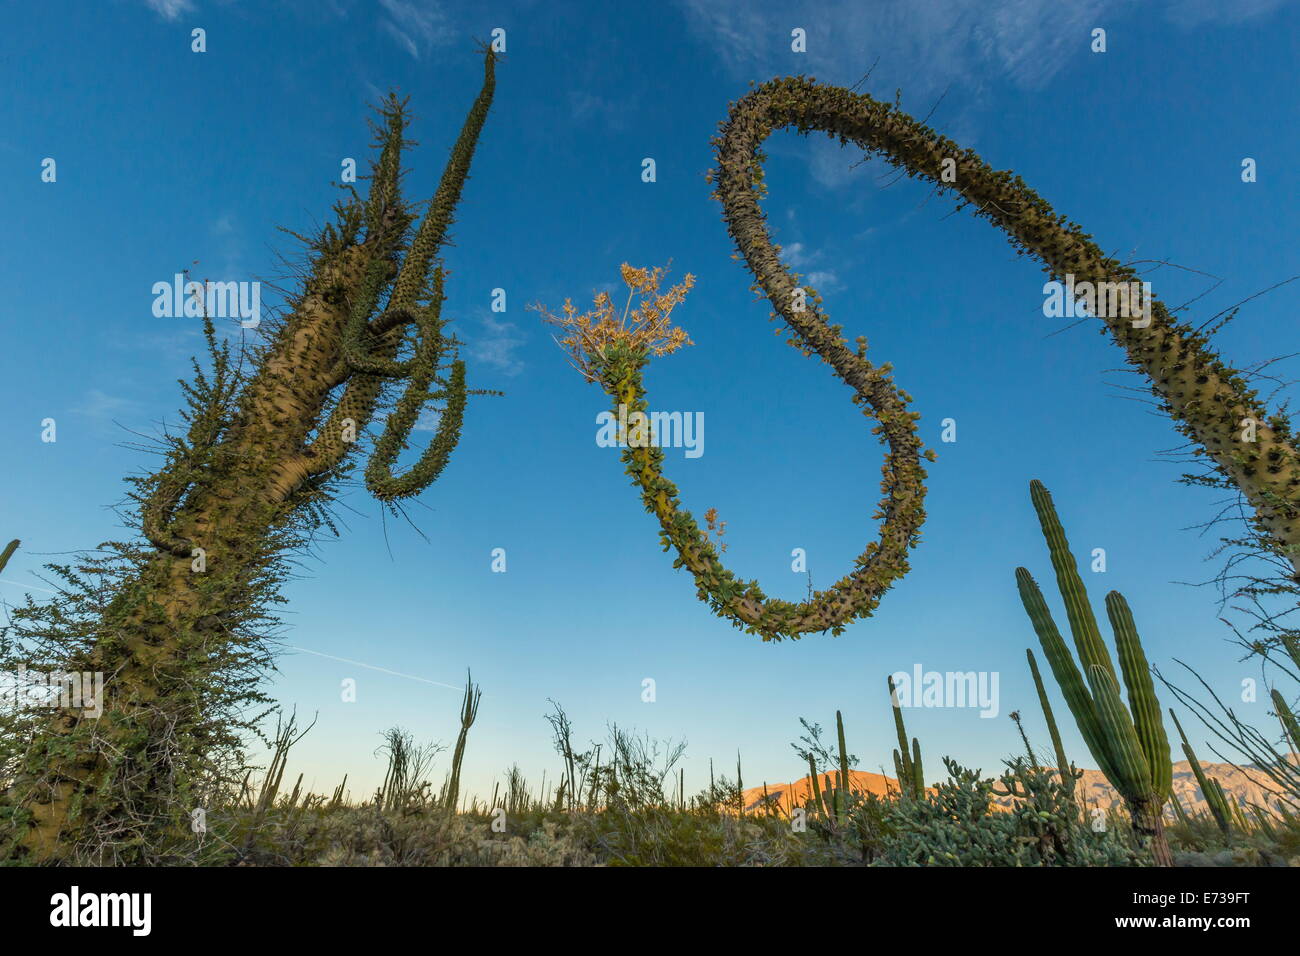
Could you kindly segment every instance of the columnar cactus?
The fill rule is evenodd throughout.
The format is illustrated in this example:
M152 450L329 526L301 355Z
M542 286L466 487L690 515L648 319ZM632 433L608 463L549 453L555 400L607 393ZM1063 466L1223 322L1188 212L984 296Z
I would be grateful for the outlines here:
M887 682L899 744L899 748L893 751L894 764L901 794L904 798L919 800L924 799L926 788L918 738L912 737L910 754L901 707L891 675L887 678Z
M198 797L187 789L207 768L205 751L230 730L213 722L212 694L246 692L270 657L259 643L283 568L282 557L330 520L321 509L338 481L353 469L368 426L383 421L363 476L372 495L389 503L417 494L437 479L458 440L467 393L465 369L444 326L441 254L494 93L495 55L485 50L484 81L421 222L401 193L401 156L408 119L404 104L392 95L384 102L368 196L363 200L350 186L334 220L309 242L312 255L304 286L284 319L263 323L268 339L245 356L246 372L214 348L215 371L187 389L192 411L187 437L169 436L170 452L160 472L138 483L141 529L154 551L131 550L132 576L99 614L85 654L69 665L108 674L105 714L92 728L74 712L60 713L36 740L18 783L5 798L19 855L36 859L66 858L71 850L94 854L111 845L114 860L154 851L159 823L185 838L184 816ZM395 465L425 407L442 412L434 438L404 474ZM235 678L216 678L222 667L237 670Z
M461 770L469 730L475 722L482 689L472 683L472 674L467 671L467 682L461 708L461 725L453 755L449 781L447 786L446 805L448 809L454 811L459 797Z
M0 553L0 572L3 571L11 557L20 545L20 541L16 539L10 542Z
M1150 846L1158 864L1173 865L1163 829L1162 810L1171 790L1172 770L1169 747L1151 674L1128 604L1119 592L1111 591L1105 599L1130 705L1127 709L1121 699L1116 671L1102 638L1074 558L1047 489L1038 481L1031 482L1031 495L1049 551L1075 643L1083 674L1062 638L1042 594L1030 573L1024 567L1015 570L1020 596L1060 688L1089 749L1103 773L1125 800L1138 837Z
M1289 748L1294 752L1300 753L1300 722L1279 689L1273 688L1270 692L1270 697L1274 705L1275 710L1283 729L1285 739Z
M849 796L851 792L849 761L846 746L843 722L841 713L838 709L836 713L837 727L837 736L840 776L837 799L839 821L844 823L849 807Z
M1041 708L1044 714L1056 757L1058 774L1067 793L1073 795L1076 779L1074 767L1067 759L1059 732L1036 659L1031 650L1027 648L1026 652Z
M813 754L809 753L807 757L809 768L809 777L811 788L811 792L813 799L813 808L814 812L821 813L824 809L823 801L815 759Z
M1206 775L1195 754L1175 713L1170 709L1170 715L1174 722L1180 737L1183 752L1197 780L1207 804L1217 824L1225 835L1231 834L1232 811L1227 797L1219 781Z

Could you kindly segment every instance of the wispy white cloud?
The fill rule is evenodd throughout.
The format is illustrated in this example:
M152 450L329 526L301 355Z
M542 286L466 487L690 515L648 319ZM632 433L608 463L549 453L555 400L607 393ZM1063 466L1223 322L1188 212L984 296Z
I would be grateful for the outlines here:
M1168 4L1168 17L1172 22L1189 27L1207 23L1233 24L1247 21L1266 15L1286 5L1290 0L1234 0L1230 3L1225 3L1220 0L1177 0Z
M980 77L1000 76L1021 89L1041 86L1070 64L1090 55L1091 30L1096 27L1114 29L1121 21L1148 10L1162 11L1170 22L1189 27L1208 22L1234 23L1257 19L1284 6L1289 0L1161 0L1137 5L1130 0L1005 0L993 4L985 0L828 0L754 0L740 5L732 0L679 0L691 29L711 46L730 71L746 80L802 72L837 83L853 84L877 62L872 82L901 88L908 99L932 97L950 85L978 86ZM796 27L806 30L806 54L791 51L791 31Z
M824 259L823 250L811 250L802 242L795 241L782 246L781 257L786 264L797 271L818 263ZM825 267L809 272L802 277L802 282L815 288L820 292L832 292L843 288L843 284L840 280L836 271Z
M829 270L823 271L814 271L807 276L807 284L821 292L831 292L844 288L836 272Z
M949 89L954 90L933 122L964 145L976 144L968 113L986 97L989 85L999 81L1020 89L1040 88L1069 67L1091 56L1092 29L1107 28L1111 44L1125 21L1148 11L1186 28L1212 22L1227 24L1257 20L1285 5L1289 0L1156 0L1138 5L1129 0L1001 0L997 4L982 0L759 0L678 0L689 28L738 81L761 81L773 76L801 73L850 87L872 71L863 91L890 98L901 89L904 107L921 116ZM851 167L839 145L815 136L804 151L813 181L830 188L840 188L868 174L868 166ZM798 26L806 32L806 53L791 51L791 31Z
M474 337L468 344L470 357L507 376L517 375L524 367L523 361L517 357L516 352L526 340L518 326L511 322L495 319L489 312L481 316L482 333Z
M441 412L429 406L425 406L421 410L412 431L432 432L436 432L442 418Z
M782 257L789 266L796 268L801 268L817 260L821 256L818 252L808 250L803 242L793 242L782 246Z
M381 21L381 27L413 57L417 59L431 47L449 42L454 36L447 23L447 16L436 0L380 0L380 5L386 15Z
M151 8L167 21L176 21L183 15L194 12L197 8L193 0L144 0L147 6Z
M568 96L571 116L575 121L582 122L589 121L601 124L608 130L621 130L627 127L626 112L619 104L587 90L576 90L570 92Z
M905 93L929 96L953 80L996 70L1020 86L1037 86L1051 77L1075 55L1087 54L1088 31L1106 12L1126 6L1125 0L1077 0L1065 5L1056 0L1005 0L995 5L982 0L882 0L870 4L855 0L823 0L817 3L760 0L742 5L727 0L682 0L690 26L713 46L725 64L748 79L793 72L811 73L835 82L854 82L880 58L874 78L906 86ZM791 52L791 30L797 26L807 31L807 53Z
M243 231L235 215L228 211L219 215L208 227L214 250L220 256L216 262L207 264L216 270L208 277L222 281L240 280L251 281L251 277L245 274L245 244ZM204 273L204 269L200 266L197 272Z
M495 319L491 313L483 311L479 318L482 332L468 339L466 346L469 358L507 377L513 377L524 369L525 363L514 353L527 341L518 326L511 322ZM436 432L441 420L441 412L427 405L421 412L414 427L416 431Z
M72 409L73 413L90 419L101 424L119 420L124 418L137 417L142 411L144 406L138 401L107 393L99 389L93 388L88 390L78 405Z

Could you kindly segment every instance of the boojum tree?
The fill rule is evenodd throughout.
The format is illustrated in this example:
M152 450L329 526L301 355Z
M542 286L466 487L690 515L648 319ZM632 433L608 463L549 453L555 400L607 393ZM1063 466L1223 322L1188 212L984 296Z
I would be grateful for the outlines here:
M890 366L868 362L864 337L853 350L820 309L821 297L784 264L771 238L760 203L765 193L762 144L775 130L818 131L880 157L910 177L926 180L1002 230L1018 252L1037 258L1051 278L1069 282L1080 297L1086 289L1128 289L1141 284L1134 269L1106 255L1079 226L1061 216L1011 171L999 171L890 103L801 76L773 79L733 104L714 142L717 163L710 175L727 229L761 292L790 331L789 343L807 356L817 354L852 390L885 447L878 542L872 542L845 578L801 604L766 598L757 582L741 583L721 564L718 551L679 502L676 487L662 474L662 453L652 445L625 448L622 457L648 511L659 517L664 544L695 577L700 598L721 616L766 640L828 630L838 634L850 620L870 615L887 589L908 571L908 553L917 544L924 517L924 452L908 395L892 382ZM1097 319L1133 367L1145 374L1161 405L1223 480L1240 490L1253 509L1254 530L1286 559L1300 584L1300 453L1285 413L1269 411L1241 373L1227 366L1208 345L1208 336L1175 319L1162 302L1151 297L1138 318L1128 309L1098 309ZM640 313L624 310L622 323L608 321L609 301L580 317L567 303L564 316L546 315L569 332L562 344L583 354L582 371L629 411L646 411L643 371L651 356L671 352L689 341L654 304L657 288L644 284L644 271L624 267L624 281L644 302Z
M250 665L267 663L256 632L284 574L283 556L329 518L322 508L369 447L363 482L373 497L391 505L419 493L438 479L458 441L468 394L465 367L443 317L442 251L495 90L495 54L485 50L484 83L456 140L434 196L423 213L401 196L402 155L409 118L404 103L391 93L381 106L368 192L364 199L351 187L335 207L336 219L309 240L309 271L284 316L264 325L267 340L244 353L242 369L214 344L214 370L187 387L189 433L169 437L161 470L137 483L138 525L149 547L130 549L129 568L111 599L89 616L71 653L84 669L106 673L105 714L93 724L63 711L37 736L4 803L11 829L10 852L29 859L87 858L111 842L113 859L127 861L159 845L160 834L185 830L185 816L202 796L194 789L225 729L213 717L235 686L248 688ZM440 415L433 437L404 472L398 460L428 409Z

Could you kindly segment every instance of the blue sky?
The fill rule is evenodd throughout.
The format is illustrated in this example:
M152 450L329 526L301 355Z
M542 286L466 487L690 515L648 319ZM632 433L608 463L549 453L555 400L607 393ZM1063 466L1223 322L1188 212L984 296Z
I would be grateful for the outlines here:
M1194 308L1202 317L1295 274L1298 10L1281 2L1076 2L920 2L573 4L329 0L260 4L203 0L10 5L1 34L0 209L10 234L0 264L5 337L0 424L0 535L24 539L0 592L17 602L43 563L117 535L121 479L151 462L125 444L176 419L179 378L202 341L194 320L153 317L151 286L186 267L218 280L281 281L298 250L277 225L305 232L326 218L343 157L368 157L367 104L394 86L412 97L409 193L428 197L482 76L473 41L504 27L508 52L448 253L448 302L475 384L508 392L472 402L459 448L443 477L409 510L423 536L356 490L343 500L344 537L324 543L288 590L286 648L270 693L319 723L290 761L320 791L347 774L355 797L380 782L379 732L397 722L423 738L454 739L462 675L471 666L485 693L466 759L467 786L482 792L510 763L554 777L546 699L563 702L582 738L603 737L606 721L687 740L687 789L706 785L710 757L729 768L740 750L748 783L794 779L801 771L789 747L802 715L832 727L839 707L862 770L889 767L893 733L884 680L894 670L999 671L1002 707L994 720L957 708L908 711L934 779L944 753L990 771L1019 744L1007 712L1021 708L1036 741L1045 738L1023 657L1034 641L1011 574L1022 563L1048 585L1051 572L1026 491L1035 476L1052 489L1077 555L1106 548L1108 572L1086 575L1097 605L1111 587L1127 595L1153 663L1185 659L1234 700L1241 678L1259 676L1230 643L1212 590L1179 584L1211 577L1213 540L1188 529L1212 516L1217 495L1176 485L1179 469L1156 454L1182 443L1168 422L1115 386L1138 384L1092 323L1067 330L1041 313L1043 275L992 229L906 181L824 139L778 134L769 142L769 218L789 257L822 290L831 319L870 339L872 359L892 362L940 459L930 470L927 524L909 576L845 634L766 645L713 617L665 553L614 451L594 442L604 396L571 369L527 303L589 302L626 261L696 274L698 284L676 316L696 345L650 366L651 407L705 413L705 455L669 451L666 470L697 515L713 505L727 522L729 566L778 597L799 598L807 581L790 570L790 550L804 547L817 587L841 577L872 535L880 451L840 382L774 336L709 196L710 136L747 83L794 72L849 86L876 64L862 89L924 117L998 168L1011 168L1110 251L1185 266L1151 274L1157 295L1176 305L1224 281ZM1252 302L1217 344L1241 365L1291 351L1300 282ZM1066 748L1081 766L1093 763L1067 717ZM940 421L957 420L957 443L939 443ZM491 549L506 548L508 573L491 573ZM342 679L358 680L358 702L340 702ZM808 52L790 52L792 28L807 30ZM1093 27L1107 29L1107 52L1089 51ZM1241 182L1242 158L1257 160L1258 182ZM57 419L58 442L39 440L44 418ZM57 160L57 183L40 181L43 158ZM192 28L206 30L207 52L190 52ZM507 312L488 310L496 287L507 289ZM641 182L642 158L656 159L657 182ZM656 681L657 701L642 702L642 679ZM1240 709L1264 722L1264 703Z

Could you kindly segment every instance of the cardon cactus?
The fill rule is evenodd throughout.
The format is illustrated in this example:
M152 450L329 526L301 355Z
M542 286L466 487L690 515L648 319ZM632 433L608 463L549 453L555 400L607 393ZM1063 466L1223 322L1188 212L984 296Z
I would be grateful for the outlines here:
M0 553L0 572L4 572L3 571L11 557L20 545L20 541L16 539L10 542Z
M1174 722L1180 737L1183 752L1198 782L1205 800L1215 821L1225 835L1230 834L1233 814L1227 797L1219 781L1206 775L1195 754L1175 713L1171 710L1170 715Z
M1048 547L1083 673L1064 642L1042 594L1030 573L1024 567L1015 570L1020 595L1058 684L1089 749L1103 773L1125 800L1138 837L1149 846L1158 865L1173 865L1163 827L1162 810L1171 790L1172 770L1169 745L1151 675L1129 607L1121 594L1112 590L1104 600L1113 630L1124 683L1128 690L1129 708L1123 703L1114 666L1102 638L1069 545L1047 489L1038 481L1031 482L1031 496Z
M839 780L836 796L837 818L840 823L846 822L851 790L849 761L846 746L844 729L841 711L836 710L838 755L839 759Z
M924 797L926 790L918 738L912 737L910 753L901 707L891 675L887 678L887 682L899 744L899 748L893 752L893 759L901 794L904 798L920 800Z
M825 812L815 759L813 754L809 753L807 757L809 768L809 778L811 787L812 799L812 805L814 812L820 813Z
M454 812L459 798L461 771L466 747L468 732L475 722L481 696L481 688L472 682L472 672L467 671L467 681L462 702L461 715L461 725L453 755L451 769L446 789L445 800L448 809Z
M1049 731L1056 757L1057 771L1061 779L1063 787L1067 793L1073 795L1076 779L1076 773L1074 767L1067 759L1054 715L1036 659L1031 650L1027 648L1026 653L1039 700Z
M1280 721L1288 748L1291 752L1300 753L1300 722L1281 691L1275 687L1270 690L1270 697L1274 705L1274 710ZM1297 670L1292 676L1300 675L1300 637L1293 633L1284 633L1279 635L1280 641Z

